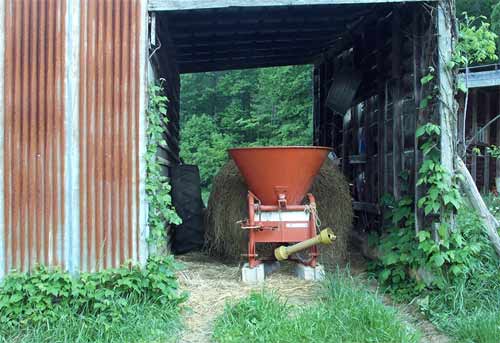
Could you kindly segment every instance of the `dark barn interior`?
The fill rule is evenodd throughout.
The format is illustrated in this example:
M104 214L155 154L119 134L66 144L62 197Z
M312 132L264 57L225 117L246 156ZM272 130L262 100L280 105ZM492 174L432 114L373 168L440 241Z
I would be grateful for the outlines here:
M314 65L314 134L311 144L332 147L341 161L341 168L352 184L354 207L358 215L357 227L364 230L378 227L380 223L380 199L387 192L398 198L404 193L417 194L419 189L407 189L413 182L420 158L416 148L415 130L420 124L438 115L435 105L423 109L419 106L426 93L420 81L437 59L437 2L415 1L290 1L293 5L283 5L283 1L254 2L251 6L242 1L198 1L173 2L150 1L150 21L152 33L151 60L155 77L166 79L166 91L170 100L169 113L170 120L166 134L167 145L162 147L161 156L167 174L168 166L179 164L179 122L180 74L223 70L306 64Z

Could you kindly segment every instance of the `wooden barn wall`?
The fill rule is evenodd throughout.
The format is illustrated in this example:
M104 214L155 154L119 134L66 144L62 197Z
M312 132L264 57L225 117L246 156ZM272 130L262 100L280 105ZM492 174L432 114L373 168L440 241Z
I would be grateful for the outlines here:
M159 151L159 157L163 167L163 173L168 176L168 166L176 165L180 163L180 88L180 76L176 59L176 52L168 30L168 22L161 20L157 17L155 19L157 27L156 31L158 32L156 46L151 47L151 57L150 59L156 78L162 81L165 93L168 99L168 110L167 115L168 119L168 123L165 127L164 137L167 145L161 145Z
M389 16L379 19L376 25L364 28L359 35L353 37L355 68L363 70L363 81L351 109L344 115L332 112L326 105L326 98L331 82L336 72L336 60L327 58L315 65L314 78L315 87L314 122L314 144L333 147L336 154L341 160L341 168L351 183L355 210L364 223L357 223L364 228L378 227L381 198L388 193L398 199L406 195L417 197L420 190L414 188L416 171L422 157L414 153L416 144L415 133L417 127L428 120L435 111L432 104L426 109L420 109L420 101L426 96L420 81L431 65L436 43L434 18L429 15L427 10L419 5L409 4L396 8ZM430 51L429 55L423 52Z
M477 140L468 146L467 153L466 164L480 191L485 194L495 190L495 178L500 176L500 162L486 154L486 147L492 145L500 146L500 121L495 121L481 132L479 131L490 121L500 114L500 87L486 87L484 88L474 88L469 91L468 104L466 114L465 136L467 141L477 136ZM460 103L460 111L463 112L465 99L461 96ZM480 153L472 153L475 148L479 149ZM460 129L464 128L462 123Z

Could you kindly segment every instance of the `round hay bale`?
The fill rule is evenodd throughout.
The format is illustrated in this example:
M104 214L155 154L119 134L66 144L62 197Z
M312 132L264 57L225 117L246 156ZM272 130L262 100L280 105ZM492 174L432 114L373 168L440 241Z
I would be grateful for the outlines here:
M239 221L248 218L247 203L247 193L248 189L234 162L232 160L222 167L213 180L212 191L208 203L206 222L206 249L209 254L216 257L240 260L242 254L247 253L247 232L240 227ZM321 221L321 228L331 227L338 237L332 246L321 246L319 261L327 267L332 267L345 264L347 259L347 246L353 218L352 202L347 181L341 172L331 161L327 160L316 177L310 191L316 197L318 215ZM258 247L257 251L263 253L262 247ZM268 248L264 248L268 254Z

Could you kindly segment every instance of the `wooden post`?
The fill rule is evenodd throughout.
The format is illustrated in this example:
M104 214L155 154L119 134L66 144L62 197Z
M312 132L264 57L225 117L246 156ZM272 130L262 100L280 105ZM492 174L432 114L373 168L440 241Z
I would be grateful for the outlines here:
M321 114L321 104L320 100L321 88L320 75L321 65L315 65L313 73L313 94L314 98L313 111L313 145L317 146L320 144L319 140L321 123L320 124Z
M423 19L420 11L415 11L413 19L413 40L414 82L414 97L416 110L416 114L414 120L414 125L415 131L424 123L423 116L423 109L420 108L420 104L422 99L422 87L421 80L424 70L424 63L422 23ZM414 181L412 184L414 185L414 201L415 223L415 232L418 233L424 224L424 213L418 206L418 202L422 195L422 187L417 185L418 175L422 161L422 157L419 149L418 138L414 135L413 149L414 151L413 167Z
M471 90L470 99L472 102L472 120L471 137L475 137L477 133L478 129L478 112L479 92L475 89ZM477 182L477 156L474 152L472 155L472 159L471 172L474 182Z
M451 61L455 38L452 32L454 28L452 24L452 20L455 15L454 0L439 1L437 18L438 22L438 70L439 92L439 107L441 134L441 162L446 171L453 175L454 171L454 158L456 154L457 120L457 108L454 96L454 87L455 77L454 73L449 67L449 62Z
M495 125L496 125L497 136L496 137L496 145L500 147L500 123L497 121ZM500 159L497 159L496 162L496 177L500 177ZM500 113L500 96L496 103L497 105L495 113ZM497 191L500 191L498 188Z
M483 190L483 194L487 194L490 189L490 158L489 154L485 153L484 156L484 161ZM490 94L486 92L485 97L485 108L484 106L485 114L485 125L489 122L491 118L491 105L490 107L491 101ZM490 128L488 125L484 130L485 143L490 144Z
M393 191L395 199L400 199L401 195L400 179L399 177L402 171L403 162L401 157L403 152L401 133L402 135L401 110L402 106L401 91L401 17L399 9L395 9L393 13L392 28L392 75L391 86L393 117L392 147L393 167Z
M377 48L376 59L378 76L377 77L377 105L378 109L377 116L377 141L378 177L378 201L387 190L384 180L386 179L385 164L386 151L385 146L385 83L383 75L384 67L384 59L382 51L384 40L381 21L378 21L376 28L376 44Z

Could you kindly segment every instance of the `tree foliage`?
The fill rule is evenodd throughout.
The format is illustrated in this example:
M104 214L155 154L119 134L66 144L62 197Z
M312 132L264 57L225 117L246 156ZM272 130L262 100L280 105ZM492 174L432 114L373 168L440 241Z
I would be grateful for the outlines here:
M228 159L226 150L231 147L240 146L305 145L310 145L312 140L312 68L308 65L287 67L229 71L184 75L182 79L181 120L181 156L184 162L198 165L201 173L202 187L206 190L210 188L211 180L217 171Z
M498 4L499 0L457 0L456 5L456 11L458 15L460 15L465 12L466 12L471 16L477 17L484 16L489 18L493 7Z

